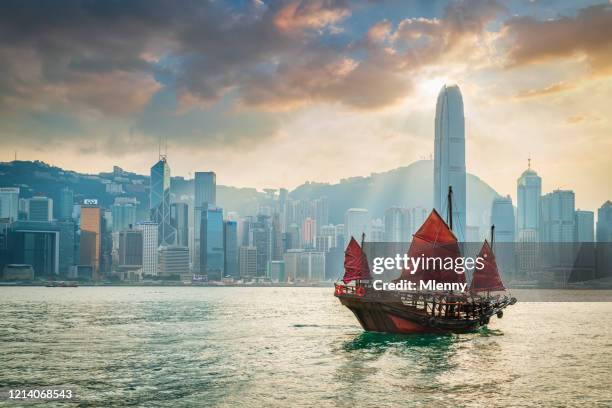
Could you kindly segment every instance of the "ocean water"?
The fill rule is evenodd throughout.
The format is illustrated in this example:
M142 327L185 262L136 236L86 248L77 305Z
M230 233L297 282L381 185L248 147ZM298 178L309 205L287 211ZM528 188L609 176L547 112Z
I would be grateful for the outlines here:
M363 332L351 312L333 298L333 288L216 288L194 287L81 287L77 288L1 287L0 292L0 388L25 388L70 385L75 387L81 406L141 406L145 407L230 406L378 407L441 406L463 407L580 406L612 406L612 302L520 302L508 309L502 319L493 318L488 328L475 333L460 335L401 336ZM0 406L16 406L3 399ZM44 406L64 406L68 404L48 403Z

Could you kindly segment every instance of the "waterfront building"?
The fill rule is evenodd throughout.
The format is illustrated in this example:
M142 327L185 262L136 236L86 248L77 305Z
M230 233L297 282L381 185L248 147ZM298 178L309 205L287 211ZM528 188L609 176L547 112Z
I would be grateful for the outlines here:
M448 211L448 195L449 185L453 190L453 230L459 241L464 241L466 232L466 177L465 154L465 129L463 99L459 87L455 85L444 85L438 96L436 107L435 122L434 163L434 207L444 218Z
M275 283L284 282L286 281L285 274L285 265L284 261L280 260L273 260L268 263L269 268L268 275L271 281Z
M151 168L150 175L150 220L158 224L158 245L166 245L164 246L174 245L176 241L176 229L171 225L170 212L170 186L171 180L170 169L165 156L161 156L159 161Z
M285 265L285 276L289 282L294 282L298 279L300 263L300 259L301 255L304 251L301 249L289 249L284 253L283 257Z
M556 190L547 194L542 197L542 242L552 242L556 243L563 242L573 242L575 231L575 196L573 191L567 190Z
M612 242L612 201L608 200L598 209L597 230L597 242Z
M320 282L325 280L325 253L316 251L305 251L300 254L296 281L313 282Z
M157 223L148 221L136 223L136 229L142 231L143 237L143 275L148 276L158 276L158 246L159 237L158 239L159 227Z
M528 162L528 169L524 171L517 181L517 240L520 242L537 242L540 240L541 218L541 188L542 180L530 165L531 159Z
M224 272L225 276L230 276L234 278L239 278L238 259L238 248L237 221L224 221L223 237L224 259Z
M385 230L383 221L380 219L373 219L371 222L371 237L370 241L373 242L384 242L385 240Z
M170 207L170 214L171 224L176 231L177 236L176 243L179 246L188 247L189 241L189 237L188 204L184 203L172 203Z
M491 216L491 225L495 225L495 241L499 243L504 242L508 243L515 242L515 222L514 209L511 197L509 196L495 198L492 203Z
M33 221L40 221L47 222L52 221L53 217L53 199L46 197L39 196L37 197L33 197L28 200L28 220Z
M579 243L586 242L595 242L594 221L594 211L586 211L577 209L575 212L575 228L574 241Z
M189 273L189 248L182 246L161 246L159 249L159 276L166 277L171 277L173 276L177 277Z
M93 271L93 278L98 280L100 269L102 223L102 215L100 207L96 205L81 205L80 212L80 241L79 245L80 253L80 259L79 264L92 266Z
M359 208L349 208L345 214L345 222L346 234L345 239L350 240L350 237L354 237L360 243L362 239L362 234L365 234L365 239L370 242L370 217L367 209Z
M202 211L200 227L200 273L207 275L209 280L221 281L224 276L224 239L223 234L224 230L223 221L223 212L221 208L213 207L209 206L207 209Z
M5 219L9 219L11 222L19 219L19 195L20 191L19 188L9 187L0 188L0 218Z
M239 246L239 262L240 278L248 280L257 277L257 248L252 246Z

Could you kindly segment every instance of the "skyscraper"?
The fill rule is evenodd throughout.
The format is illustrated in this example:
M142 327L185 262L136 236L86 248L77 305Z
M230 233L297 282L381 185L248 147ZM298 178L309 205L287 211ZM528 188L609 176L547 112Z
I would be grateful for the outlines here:
M72 216L74 201L74 192L66 186L60 192L60 196L58 214L58 220L71 220Z
M204 207L205 203L211 206L216 206L216 174L213 172L196 172L194 180L195 190L195 196L194 207Z
M224 231L223 235L224 241L224 273L235 278L239 278L238 263L238 252L237 229L237 221L224 221Z
M461 93L458 85L444 85L437 98L435 122L434 173L434 207L444 218L448 212L448 197L449 185L453 190L453 231L460 241L464 241L466 230L466 178L465 155L465 128L463 102Z
M82 205L80 212L80 264L91 266L93 270L93 279L99 279L101 247L102 221L102 216L100 207L96 205Z
M18 220L19 208L19 188L14 188L10 187L8 188L0 188L0 218L7 218L13 221Z
M595 242L594 225L594 212L581 210L575 210L575 232L574 241L579 243L584 242Z
M531 169L529 160L528 165L528 169L524 171L517 181L517 240L521 242L537 242L540 240L541 218L541 186L542 180L535 171Z
M28 220L33 221L41 221L48 222L52 220L53 216L53 201L51 198L43 197L33 197L28 200Z
M158 272L158 246L159 237L158 239L159 227L157 223L145 221L146 222L141 222L136 225L136 229L143 231L143 248L142 255L143 275L157 276Z
M510 195L505 197L498 197L493 200L491 214L491 225L495 225L495 242L515 242L515 224L514 209Z
M187 247L179 246L161 246L159 249L159 275L165 277L178 276L189 273L189 250Z
M160 160L151 168L150 177L150 203L151 221L157 223L159 228L158 237L158 244L167 246L174 245L176 241L176 229L171 225L170 212L170 169L165 157L161 156Z
M367 209L359 208L351 208L346 211L345 216L346 240L348 242L352 236L360 243L364 232L366 240L370 241L370 225L371 221Z
M221 280L224 275L224 264L223 213L221 208L213 207L209 207L202 211L200 231L200 273L208 275L209 280Z
M612 242L612 201L608 200L598 209L597 232L597 242Z
M184 203L172 203L170 207L170 213L171 225L175 228L177 235L177 239L176 244L179 246L188 247L189 237L188 214L188 204Z
M316 233L317 228L316 226L316 222L313 218L307 217L304 221L302 229L302 240L304 247L313 248L314 246L314 240Z
M250 246L239 246L239 261L240 277L243 279L247 279L254 278L257 274L257 248Z
M555 190L542 197L542 242L573 242L575 231L575 196L573 191L567 190Z
M120 198L116 198L111 208L112 218L112 230L117 232L128 229L136 224L136 212L137 200L134 198L126 198L122 197Z

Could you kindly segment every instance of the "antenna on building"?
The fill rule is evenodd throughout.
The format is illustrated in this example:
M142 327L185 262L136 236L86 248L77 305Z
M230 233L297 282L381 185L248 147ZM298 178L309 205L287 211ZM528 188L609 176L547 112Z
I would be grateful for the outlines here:
M528 169L532 168L531 167L531 157L529 154L528 161Z

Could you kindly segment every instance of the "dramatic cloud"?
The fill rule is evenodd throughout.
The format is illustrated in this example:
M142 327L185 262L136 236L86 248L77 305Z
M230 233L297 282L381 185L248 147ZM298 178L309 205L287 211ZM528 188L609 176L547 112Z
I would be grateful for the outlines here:
M576 16L540 21L528 16L512 18L505 23L504 35L509 41L508 57L510 65L514 66L540 62L553 59L572 57L585 57L595 74L610 74L612 70L612 4L602 4L578 10Z
M559 82L550 85L543 88L533 89L524 90L517 93L516 98L520 99L531 98L535 98L544 96L565 91L573 89L576 87L576 84L563 82Z

